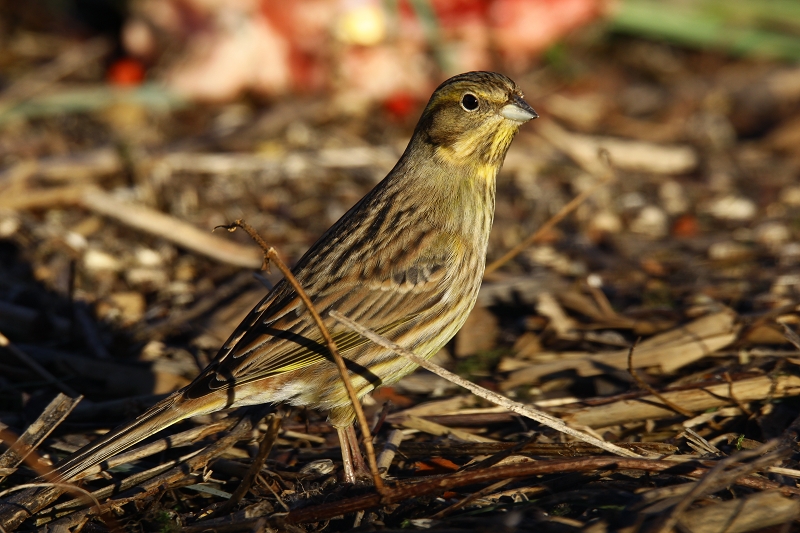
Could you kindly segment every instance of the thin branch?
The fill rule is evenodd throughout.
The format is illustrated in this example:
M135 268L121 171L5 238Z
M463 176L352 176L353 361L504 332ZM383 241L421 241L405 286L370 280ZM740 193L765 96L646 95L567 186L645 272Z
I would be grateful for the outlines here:
M728 383L729 387L728 393L730 398L745 415L749 418L753 416L752 411L747 407L745 403L741 402L736 396L733 389L734 383L733 379L731 378L730 373L726 371L727 372L723 372L723 376L724 380Z
M631 345L628 354L628 371L638 386L651 394L657 398L667 407L679 414L688 418L695 416L693 412L679 406L665 397L654 388L644 381L636 372L633 365L633 354L635 349L638 344L640 339L639 339Z
M786 322L779 320L777 322L783 327L784 331L784 337L793 345L800 351L800 336L793 330L789 326Z
M674 530L681 516L695 500L704 495L712 493L732 484L742 477L763 469L785 458L790 452L789 447L777 447L780 442L776 439L762 445L755 449L743 451L719 461L707 474L697 481L695 485L660 523L657 527L653 529L654 533L666 533ZM738 466L729 471L725 471L727 467L753 457L757 458L750 463Z
M454 504L439 511L429 518L433 520L440 520L467 506L474 501L495 492L512 481L512 479L504 479L470 494Z
M152 496L167 489L193 484L197 482L195 474L186 474L204 468L214 459L222 454L252 432L269 407L262 406L258 408L249 410L228 433L196 454L184 461L180 461L175 467L132 488L119 495L117 499L107 501L98 508L85 509L59 519L52 523L53 527L72 527L85 517L90 516L113 509L134 501L138 501Z
M43 473L44 465L39 462L39 456L35 450L50 434L72 411L82 397L71 398L59 393L50 403L34 423L30 424L18 438L9 430L0 428L0 439L11 443L10 447L0 456L0 468L6 468L13 469L25 462L38 473ZM0 475L0 482L4 477Z
M640 470L646 472L671 472L671 475L698 478L707 474L709 468L692 463L678 464L672 461L613 457L603 457L564 459L548 461L540 461L474 470L462 471L442 476L431 476L415 482L404 482L394 486L389 494L381 500L380 495L371 494L295 509L285 519L290 523L318 522L344 514L364 509L401 502L413 497L418 498L426 495L438 493L460 487L493 482L511 478L517 479L526 477L579 472L595 472L599 470ZM787 495L800 495L800 489L779 484L761 477L746 475L733 479L734 484L760 490L776 489Z
M633 457L642 458L638 454L569 427L560 420L548 414L511 400L468 381L420 357L337 312L333 310L328 314L347 327L379 345L409 359L416 364L451 382L469 390L474 394L491 402L536 421L551 428L603 449L611 453L625 457Z
M258 452L245 476L241 481L232 495L214 514L217 516L230 513L233 509L241 500L250 488L260 471L276 440L281 422L281 418L274 415L270 415L267 430L263 436L260 443Z
M385 491L383 482L378 469L373 445L368 423L355 390L349 378L349 373L332 337L309 297L290 270L280 258L275 249L267 244L253 228L240 218L229 226L221 226L232 232L239 226L260 246L264 253L264 260L267 266L271 260L283 274L285 278L293 287L307 308L321 333L341 375L342 381L346 389L362 431L363 440L374 484L378 492L383 495Z

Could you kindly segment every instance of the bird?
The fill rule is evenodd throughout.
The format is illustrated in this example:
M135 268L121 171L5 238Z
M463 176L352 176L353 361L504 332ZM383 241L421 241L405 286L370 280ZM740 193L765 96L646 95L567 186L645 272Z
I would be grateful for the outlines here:
M389 174L327 230L291 269L324 321L348 367L352 384L359 398L380 386L394 383L417 367L412 362L348 330L327 315L333 309L425 358L431 358L460 330L476 301L483 275L495 206L496 179L511 143L521 125L538 116L515 83L503 74L488 72L464 72L445 81L431 94L404 152ZM338 431L347 481L354 482L356 473L346 471L350 454L360 458L353 428L354 410L336 367L318 329L292 286L284 278L253 308L220 349L213 361L188 385L171 394L132 421L104 435L55 467L49 479L68 480L181 420L230 408L267 403L302 406L327 412L329 421Z

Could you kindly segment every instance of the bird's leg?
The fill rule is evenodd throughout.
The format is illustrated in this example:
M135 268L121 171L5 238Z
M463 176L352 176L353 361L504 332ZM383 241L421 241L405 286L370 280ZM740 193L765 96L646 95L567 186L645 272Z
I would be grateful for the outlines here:
M344 481L347 483L355 483L356 479L353 464L353 460L350 449L349 439L347 435L347 428L353 428L352 423L345 428L336 427L338 437L342 456L344 472Z
M348 483L355 483L361 479L371 479L371 475L367 467L361 454L358 439L352 424L342 428L336 427L342 454L344 473L344 481Z
M367 480L372 479L372 475L367 467L360 450L359 441L353 424L350 424L345 430L352 458L352 462L354 469L355 478L358 479Z

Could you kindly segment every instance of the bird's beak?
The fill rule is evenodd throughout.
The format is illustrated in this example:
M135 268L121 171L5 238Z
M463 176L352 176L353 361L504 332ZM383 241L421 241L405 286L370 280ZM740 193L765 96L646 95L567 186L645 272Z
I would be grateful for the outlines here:
M538 115L532 107L523 99L520 96L514 95L511 99L500 111L500 115L505 118L519 123L521 124L538 117Z

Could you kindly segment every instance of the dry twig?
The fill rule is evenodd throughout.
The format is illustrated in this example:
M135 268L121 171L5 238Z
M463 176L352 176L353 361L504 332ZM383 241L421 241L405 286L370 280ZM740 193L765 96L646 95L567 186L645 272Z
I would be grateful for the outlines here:
M246 475L240 482L230 499L217 510L216 515L228 514L241 500L250 488L256 478L268 456L275 442L281 423L281 418L270 414L267 432L262 437L258 452L251 465Z
M177 465L170 470L128 490L118 498L101 504L100 508L91 508L74 513L53 523L53 527L72 527L86 517L113 509L130 502L141 500L163 491L166 488L175 488L196 483L196 476L186 472L194 472L205 467L209 462L223 453L238 442L248 436L269 407L262 406L257 409L251 410L242 417L229 433L200 452L195 454L186 461L179 461Z
M480 397L538 422L544 425L615 454L625 457L642 457L635 453L569 427L560 420L548 414L511 400L468 381L424 359L342 315L333 309L329 315L349 328L379 345L407 358L416 364L468 390Z
M668 399L643 380L634 369L633 360L633 353L639 341L638 339L630 348L628 354L628 371L639 387L647 391L660 400L668 407L677 413L686 417L692 417L694 413L683 408Z
M311 315L322 335L340 373L343 382L351 401L361 428L363 440L371 472L376 489L380 494L384 494L384 486L378 468L369 427L358 397L350 381L348 372L343 359L337 348L333 339L309 297L290 270L280 258L276 250L268 245L253 228L240 219L225 228L232 232L238 227L242 228L261 248L264 253L264 262L268 265L270 261L274 263L293 287ZM343 441L342 446L347 446Z
M0 458L0 468L15 468L27 459L28 464L40 474L44 467L36 461L28 458L41 443L69 414L83 397L70 398L60 393L47 407L33 424L27 427L24 433L18 438L14 440L10 447ZM10 431L2 430L3 440L12 441L9 437Z
M662 521L652 533L666 533L672 530L678 523L682 515L696 499L703 495L715 492L735 482L739 478L770 466L788 455L790 450L786 448L775 449L778 444L777 440L766 443L755 450L745 450L721 460L698 481L693 489L687 493L684 497ZM747 464L739 466L729 471L725 470L731 465L754 457L758 458Z
M475 470L467 470L441 476L431 476L420 481L409 482L395 486L382 500L378 494L371 494L294 510L287 515L287 521L291 523L315 522L352 512L400 502L412 497L419 497L474 484L496 482L500 480L554 474L563 474L577 472L593 472L599 470L639 470L645 472L670 472L674 475L696 478L700 478L708 472L708 468L698 467L691 464L679 464L669 461L641 459L622 457L595 457L533 462ZM763 490L776 488L786 495L800 495L800 489L789 487L755 476L748 475L734 479L737 485Z

